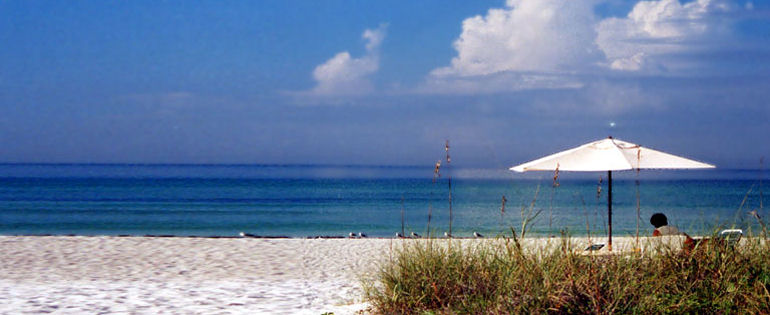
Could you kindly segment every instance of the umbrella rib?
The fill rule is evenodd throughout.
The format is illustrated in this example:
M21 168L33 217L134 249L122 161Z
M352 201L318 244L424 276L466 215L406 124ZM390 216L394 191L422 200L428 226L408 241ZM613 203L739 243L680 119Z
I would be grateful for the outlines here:
M626 157L623 151L625 149L620 147L616 142L615 144L615 139L612 139L614 146L616 155L619 155L621 160L623 161L626 167L625 169L634 169L634 167Z

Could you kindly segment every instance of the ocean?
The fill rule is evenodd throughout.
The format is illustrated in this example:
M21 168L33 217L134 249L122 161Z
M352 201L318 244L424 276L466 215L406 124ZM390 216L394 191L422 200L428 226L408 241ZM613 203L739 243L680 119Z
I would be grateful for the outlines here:
M0 164L0 235L164 235L187 236L235 236L242 232L263 236L307 237L324 236L346 236L351 232L362 232L371 237L391 237L400 231L427 234L429 223L431 234L440 235L449 230L449 182L451 177L452 235L468 237L475 231L488 236L521 231L526 220L526 233L532 236L606 234L607 216L607 173L560 173L555 187L552 172L517 174L504 169L447 168L434 181L433 166L232 165L60 164ZM696 171L650 171L613 173L613 236L634 236L637 229L637 201L640 207L639 234L648 236L653 231L648 218L655 212L664 212L672 223L692 235L706 235L720 228L737 227L749 233L760 233L762 228L750 210L764 216L763 172L759 170L717 170ZM501 212L503 196L507 201Z

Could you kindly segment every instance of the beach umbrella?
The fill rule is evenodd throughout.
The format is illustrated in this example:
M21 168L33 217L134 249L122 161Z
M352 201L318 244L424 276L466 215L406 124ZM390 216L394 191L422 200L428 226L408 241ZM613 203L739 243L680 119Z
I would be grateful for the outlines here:
M587 172L606 171L608 178L608 250L612 251L612 171L651 169L693 169L714 168L715 166L647 148L636 144L609 137L607 138L589 143L516 166L509 169L516 172L539 171L570 171Z

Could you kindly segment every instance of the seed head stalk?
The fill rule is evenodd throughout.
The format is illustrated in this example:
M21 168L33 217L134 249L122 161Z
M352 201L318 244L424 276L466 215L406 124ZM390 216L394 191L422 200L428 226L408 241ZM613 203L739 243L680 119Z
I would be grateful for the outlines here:
M449 214L449 235L452 235L452 224L453 220L452 203L452 191L451 178L451 174L448 170L451 160L449 152L449 140L446 140L445 144L446 158L448 177L448 192Z

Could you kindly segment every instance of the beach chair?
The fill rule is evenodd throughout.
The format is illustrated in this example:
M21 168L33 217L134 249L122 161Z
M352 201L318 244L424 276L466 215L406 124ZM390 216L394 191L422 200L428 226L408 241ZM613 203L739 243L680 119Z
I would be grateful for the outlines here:
M719 237L727 246L731 248L735 246L739 242L742 237L743 233L742 229L726 229L719 232Z
M727 248L732 249L740 240L742 238L743 232L741 229L726 229L721 231L718 235L713 238L696 238L688 240L685 244L685 251L689 253L699 247L704 246L719 246L723 248Z

